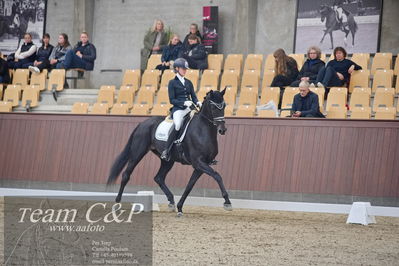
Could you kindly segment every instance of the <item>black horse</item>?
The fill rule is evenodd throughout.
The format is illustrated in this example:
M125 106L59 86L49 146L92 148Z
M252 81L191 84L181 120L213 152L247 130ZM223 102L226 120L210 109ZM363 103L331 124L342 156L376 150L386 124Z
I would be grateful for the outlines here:
M178 216L182 216L182 208L185 200L197 181L203 173L207 174L213 177L219 185L222 195L225 200L224 207L227 211L232 209L228 194L225 188L220 174L213 170L210 166L218 153L217 133L224 135L226 131L225 125L224 114L225 103L223 98L225 90L221 92L217 91L211 91L207 93L200 111L194 115L187 130L186 135L181 145L186 160L182 159L177 150L176 145L172 148L170 161L161 160L161 165L159 170L154 179L165 194L169 202L169 208L175 211L175 204L173 195L165 183L166 176L176 162L193 165L194 170L183 194L177 205ZM116 198L116 202L120 202L125 187L128 182L135 167L150 150L159 157L165 148L166 143L155 139L155 132L158 126L164 119L164 117L153 117L144 121L137 126L131 135L127 144L120 155L116 159L111 169L107 184L113 184L127 163L127 166L123 174L119 192Z
M344 27L342 29L336 18L336 14L332 7L326 5L322 5L320 9L321 19L323 23L326 19L324 34L320 42L320 45L324 40L325 36L328 34L330 35L331 45L331 49L334 49L333 38L332 32L338 30L345 32L345 36L344 41L346 47L347 45L347 37L351 31L352 37L352 47L354 47L355 35L358 29L358 25L354 19L354 16L350 12L344 11L347 16L347 23L344 23Z

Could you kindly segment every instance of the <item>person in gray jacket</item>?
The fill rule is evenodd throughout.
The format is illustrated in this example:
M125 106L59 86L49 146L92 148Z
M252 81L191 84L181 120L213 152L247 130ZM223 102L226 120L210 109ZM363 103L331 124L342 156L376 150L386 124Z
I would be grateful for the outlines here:
M146 33L144 40L144 47L141 51L141 70L145 70L147 66L148 60L151 54L162 54L163 48L168 45L168 38L167 34L164 30L164 23L160 20L155 20L153 28L149 31Z
M51 54L49 58L51 68L64 68L63 65L63 61L64 63L66 53L70 50L72 50L72 46L70 44L68 40L68 35L64 33L61 33L58 38L58 45L53 49Z

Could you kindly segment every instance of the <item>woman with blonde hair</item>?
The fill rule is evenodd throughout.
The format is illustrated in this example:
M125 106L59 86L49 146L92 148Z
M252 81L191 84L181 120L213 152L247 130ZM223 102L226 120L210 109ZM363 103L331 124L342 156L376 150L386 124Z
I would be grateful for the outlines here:
M298 79L291 83L292 88L293 87L298 87L301 81L306 81L311 84L315 84L316 82L317 77L318 73L325 65L324 61L320 60L321 54L321 49L315 46L313 46L308 49L307 54L307 59L301 69L297 77L297 78Z
M155 20L153 27L149 30L145 36L144 41L144 47L141 51L141 69L144 70L146 69L148 60L151 54L161 54L163 50L163 48L167 45L168 41L167 33L164 30L164 24L162 20Z
M163 50L161 60L162 63L155 68L162 71L171 67L171 61L173 61L177 59L181 48L182 48L182 44L178 35L177 34L173 34L170 39L169 43Z
M298 75L298 71L297 64L294 58L287 56L284 50L280 48L275 51L273 55L275 59L275 76L271 84L271 87L280 87L280 94L279 109L281 106L281 102L285 88L285 86L289 86L296 78Z

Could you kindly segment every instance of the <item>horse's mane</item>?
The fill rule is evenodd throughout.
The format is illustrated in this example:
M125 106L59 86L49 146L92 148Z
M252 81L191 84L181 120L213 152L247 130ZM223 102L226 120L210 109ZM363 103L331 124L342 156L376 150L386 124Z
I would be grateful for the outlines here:
M205 100L209 100L208 99L216 103L222 103L223 101L223 96L221 92L217 91L214 91L210 90L212 91L208 92L205 98Z

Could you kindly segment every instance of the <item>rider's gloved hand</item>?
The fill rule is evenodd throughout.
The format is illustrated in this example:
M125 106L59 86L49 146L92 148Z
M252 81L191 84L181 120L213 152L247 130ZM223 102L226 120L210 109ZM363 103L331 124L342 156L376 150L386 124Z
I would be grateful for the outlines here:
M189 107L193 104L191 101L185 101L184 104L184 106Z
M198 100L197 105L200 109L202 107L202 103L199 101Z

